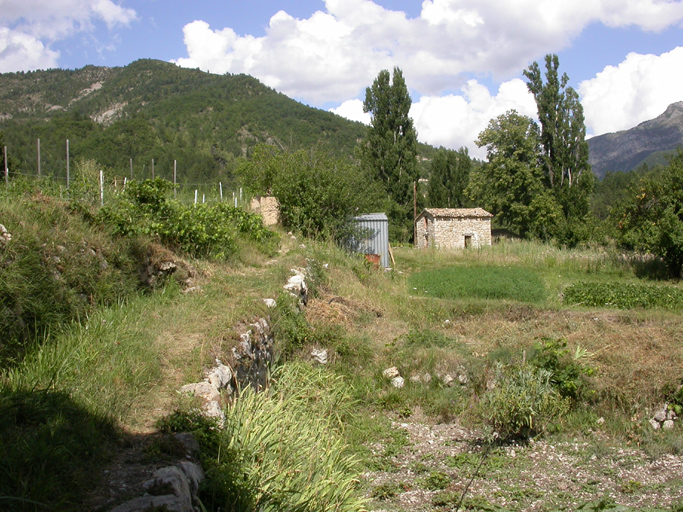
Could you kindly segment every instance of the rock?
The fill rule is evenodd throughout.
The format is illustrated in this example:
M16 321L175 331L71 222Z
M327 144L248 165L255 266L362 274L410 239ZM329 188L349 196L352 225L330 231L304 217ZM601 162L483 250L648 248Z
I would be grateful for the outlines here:
M198 492L200 483L202 482L205 476L201 466L195 463L187 461L183 461L179 463L180 470L181 469L188 479L189 483L190 491L192 496L196 496L197 492Z
M447 374L443 377L442 381L445 386L452 386L454 382L454 378L448 374Z
M403 388L405 383L403 377L399 376L395 376L397 377L392 378L391 382L394 387L397 388Z
M145 496L133 499L118 506L111 510L111 512L147 512L151 510L164 510L168 512L194 512L194 509L190 503L188 508L187 500L171 495L163 496Z
M295 269L290 269L295 275L291 276L283 287L286 290L300 301L303 305L307 305L308 295L308 288L305 281L305 276L302 271Z
M277 301L271 298L267 298L262 300L264 301L264 302L268 308L273 308L277 306Z
M674 421L669 419L663 422L662 427L663 430L672 430L674 427Z
M605 421L604 417L600 417L596 422L598 425L602 425L606 422Z
M4 245L12 239L12 235L8 232L4 225L0 224L0 243Z
M158 470L153 474L153 478L147 481L143 484L143 488L150 494L156 496L166 495L185 496L191 501L190 494L190 483L186 475L180 468L173 466L169 466Z
M383 377L390 380L396 377L400 376L398 369L395 367L390 367L392 368L385 369L382 373Z
M202 290L201 286L192 286L188 288L187 288L182 291L183 294L188 294L195 293L203 291Z
M445 328L450 326L451 322L449 319L446 319L442 324L443 327Z
M428 384L431 382L432 378L431 374L427 373L425 373L422 377L422 381L424 384Z
M674 410L669 410L667 413L667 420L674 420L678 417L677 416Z
M667 410L666 405L665 407L657 411L654 415L653 419L659 422L664 422L667 418Z
M176 433L173 437L182 445L185 450L187 456L193 458L199 456L200 450L199 444L195 438L191 433L182 432L180 433Z
M313 349L311 353L313 360L319 363L324 365L327 364L328 360L328 352L325 348L321 350Z
M420 376L416 374L413 374L409 379L410 382L413 383L421 383L422 381L422 380Z
M220 399L220 394L217 388L212 385L207 381L196 383L188 384L181 387L180 392L186 394L191 394L199 398L201 398L207 401L216 401Z
M661 428L661 426L659 422L654 419L650 419L649 422L651 426L654 430L657 430Z
M207 379L211 385L218 389L228 389L233 377L233 372L228 366L224 365L218 360L216 360L217 366L213 368L208 372Z

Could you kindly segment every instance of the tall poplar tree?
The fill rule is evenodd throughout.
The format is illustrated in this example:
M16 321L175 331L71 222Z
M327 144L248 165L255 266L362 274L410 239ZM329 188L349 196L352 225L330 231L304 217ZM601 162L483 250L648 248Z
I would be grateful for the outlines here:
M371 124L362 148L362 162L374 177L382 183L388 196L404 210L410 205L410 219L412 215L412 182L418 179L417 158L417 134L409 112L412 102L401 70L395 66L392 78L388 70L381 70L371 87L367 87L363 110L372 115Z
M430 207L443 208L464 208L468 202L465 192L472 167L472 161L469 156L467 148L462 148L457 151L440 148L434 156L431 162L428 189L428 203Z
M589 198L593 188L594 180L588 161L588 144L585 138L585 126L583 109L577 92L567 85L569 80L566 73L558 74L559 62L557 55L549 54L545 56L545 82L539 66L535 61L524 73L529 90L535 98L541 129L541 158L546 184L554 193L568 222L576 221L588 214L590 209Z

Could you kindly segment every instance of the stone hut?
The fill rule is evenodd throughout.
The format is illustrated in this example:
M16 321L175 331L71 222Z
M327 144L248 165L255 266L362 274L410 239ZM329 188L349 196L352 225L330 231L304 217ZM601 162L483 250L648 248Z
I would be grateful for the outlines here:
M257 196L251 199L250 210L262 216L264 225L267 226L278 224L280 212L279 207L279 203L276 197L270 196L265 196L261 197Z
M457 209L435 208L429 208L422 211L416 220L416 248L452 249L469 248L477 248L491 244L491 219L493 215L481 208L461 208Z

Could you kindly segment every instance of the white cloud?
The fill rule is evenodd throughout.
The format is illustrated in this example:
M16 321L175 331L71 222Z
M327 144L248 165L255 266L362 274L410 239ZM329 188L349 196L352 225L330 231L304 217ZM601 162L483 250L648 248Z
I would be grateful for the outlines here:
M51 43L62 40L84 31L92 32L94 28L94 21L98 20L106 24L109 29L119 25L127 25L137 18L134 9L124 8L112 0L2 0L2 7L0 11L0 25L3 31L4 48L0 53L0 69L15 71L36 69L56 66L59 54L49 48Z
M330 111L349 120L361 122L365 124L370 124L371 118L371 114L363 112L363 102L359 99L351 99L353 100L348 100L342 103L339 107L330 109Z
M650 54L646 55L631 53L617 66L608 66L594 78L580 83L578 89L584 107L587 129L595 135L627 129L663 113L668 105L674 102L683 100L683 47L678 47L659 56Z
M207 69L213 72L249 73L290 96L318 105L331 101L341 101L358 96L380 70L400 66L410 87L420 94L434 95L464 86L464 74L491 74L500 81L515 76L533 60L566 47L590 23L598 22L611 26L636 26L646 30L660 30L683 21L683 0L500 0L424 0L420 16L410 19L402 12L385 9L370 0L325 0L325 10L317 11L306 19L296 19L281 10L273 16L264 37L237 36L231 28L211 29L207 23L196 20L184 28L188 57L176 60L179 65Z
M42 42L29 35L12 31L6 28L0 28L0 72L10 72L18 70L31 69L44 69L56 67L57 59L59 54L46 48Z

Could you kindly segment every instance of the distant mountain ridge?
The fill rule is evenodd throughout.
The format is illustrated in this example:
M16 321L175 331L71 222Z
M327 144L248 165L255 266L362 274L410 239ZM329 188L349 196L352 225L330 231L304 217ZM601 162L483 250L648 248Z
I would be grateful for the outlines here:
M671 152L683 144L683 101L670 104L665 112L656 118L642 123L632 129L597 136L588 140L589 148L589 161L596 176L602 179L608 171L629 171L652 159L663 152Z

